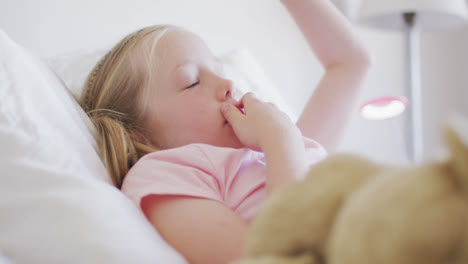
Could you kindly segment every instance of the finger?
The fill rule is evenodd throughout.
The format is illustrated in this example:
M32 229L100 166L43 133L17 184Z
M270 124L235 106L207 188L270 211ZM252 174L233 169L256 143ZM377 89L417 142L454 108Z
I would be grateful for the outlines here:
M224 103L221 108L221 111L224 117L232 126L236 126L240 124L242 121L244 117L244 115L237 107L233 105L228 103Z
M244 106L243 102L241 101L239 101L233 105L237 108L245 115Z
M235 105L235 107L239 108L243 108L244 106L243 101L239 100L241 101L239 101L233 105Z
M259 99L258 99L254 93L250 92L249 92L245 94L244 95L239 102L240 103L243 105L243 113L247 113L250 108L254 105L259 103L260 102L264 102Z
M258 99L255 95L255 94L251 92L247 92L249 93L244 94L241 99L240 102L243 104L245 104L246 100L248 105L248 101L253 100L258 100Z

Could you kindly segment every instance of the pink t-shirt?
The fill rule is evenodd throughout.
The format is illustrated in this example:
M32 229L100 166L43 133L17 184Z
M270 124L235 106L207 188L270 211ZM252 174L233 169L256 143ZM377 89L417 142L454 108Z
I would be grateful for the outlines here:
M129 171L122 185L122 191L135 203L141 208L141 199L148 195L168 195L187 196L214 200L224 204L245 220L251 221L266 196L266 170L264 154L246 148L240 149L226 148L196 143L177 148L150 153L141 158ZM326 152L323 147L314 141L304 138L307 158L311 166L326 157Z

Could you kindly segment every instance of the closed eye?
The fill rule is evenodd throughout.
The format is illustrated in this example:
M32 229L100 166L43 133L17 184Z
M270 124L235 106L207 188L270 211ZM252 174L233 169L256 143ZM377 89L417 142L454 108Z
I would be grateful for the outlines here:
M187 89L192 88L199 84L199 81L196 82L185 88Z

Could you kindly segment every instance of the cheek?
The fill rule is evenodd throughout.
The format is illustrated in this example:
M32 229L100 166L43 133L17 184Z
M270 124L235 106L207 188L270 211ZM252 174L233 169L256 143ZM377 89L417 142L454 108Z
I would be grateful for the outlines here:
M193 115L201 113L207 113L212 111L213 109L212 103L214 102L205 96L201 95L194 95L192 96L188 96L182 100L177 103L179 109L187 115Z
M218 105L205 96L188 96L184 98L179 97L177 100L168 100L153 106L152 114L158 118L153 118L153 131L158 131L155 133L167 140L183 143L177 141L184 141L201 140L206 137L211 137L215 132L214 128L222 123L222 116Z
M180 122L186 124L186 129L198 134L197 137L211 137L213 133L216 133L216 128L222 124L224 119L223 118L219 106L211 100L201 99L188 102L184 107L184 111L180 113L181 118Z
M205 123L212 119L213 112L213 108L214 107L210 106L209 100L207 100L202 97L194 97L187 99L167 104L161 112L166 120L165 123L169 123L173 126L177 127L186 128L194 125L200 123Z
M213 119L213 110L207 102L199 101L197 102L189 102L178 110L179 112L179 116L182 120L179 121L182 123L184 123L195 128L197 128L208 125Z

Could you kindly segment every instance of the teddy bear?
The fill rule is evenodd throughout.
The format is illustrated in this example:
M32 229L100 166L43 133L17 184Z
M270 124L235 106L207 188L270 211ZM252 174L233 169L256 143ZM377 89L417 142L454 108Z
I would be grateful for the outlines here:
M468 263L468 147L453 127L448 127L445 131L445 141L449 151L449 158L405 167L385 166L350 154L339 154L333 155L312 168L303 181L286 187L271 196L262 207L250 227L244 258L233 263L238 264L410 264L455 264Z

